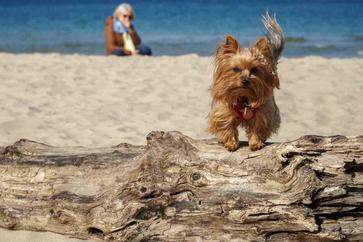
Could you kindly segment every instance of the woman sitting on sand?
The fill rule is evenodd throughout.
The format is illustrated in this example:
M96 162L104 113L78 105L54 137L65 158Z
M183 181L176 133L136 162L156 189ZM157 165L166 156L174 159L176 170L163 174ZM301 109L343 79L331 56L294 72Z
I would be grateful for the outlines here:
M140 45L141 40L131 22L134 18L133 8L128 4L124 3L118 6L115 10L113 16L109 16L106 21L105 32L105 39L106 51L108 55L126 56L135 55L152 55L151 50L148 46Z

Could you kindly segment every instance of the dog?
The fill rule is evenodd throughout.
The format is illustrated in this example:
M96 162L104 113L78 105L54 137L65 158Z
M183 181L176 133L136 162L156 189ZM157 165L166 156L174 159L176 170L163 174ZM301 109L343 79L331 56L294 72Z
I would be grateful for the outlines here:
M209 126L208 130L217 137L218 141L223 144L226 149L233 152L239 148L238 127L243 127L246 131L249 146L252 151L259 150L264 146L264 142L274 133L276 133L280 125L280 115L279 110L275 102L274 93L275 88L280 89L280 82L277 71L277 64L284 48L284 35L277 21L275 16L272 17L267 13L263 16L262 21L267 31L265 36L261 37L251 46L247 48L241 47L238 41L233 36L227 35L216 50L214 67L213 81L211 92L213 100L210 115Z

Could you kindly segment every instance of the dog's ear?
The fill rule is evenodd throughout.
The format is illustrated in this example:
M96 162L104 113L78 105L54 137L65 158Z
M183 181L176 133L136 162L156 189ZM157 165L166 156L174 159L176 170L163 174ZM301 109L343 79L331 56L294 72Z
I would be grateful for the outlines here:
M280 89L280 85L279 76L278 78L277 74L275 74L274 77L273 83L276 88L279 89Z
M273 54L270 42L267 37L260 37L255 43L253 47L259 50L260 53L265 57L267 61L272 62L273 62ZM274 88L275 86L278 90L280 88L280 84L279 77L276 75L278 74L273 74L273 81L272 81Z
M225 54L233 54L237 53L238 50L239 52L240 46L237 40L232 36L228 35L228 37L227 35L219 46L217 50L216 56L218 57Z
M267 37L261 37L255 42L254 47L260 51L263 55L271 60L273 55L270 43Z

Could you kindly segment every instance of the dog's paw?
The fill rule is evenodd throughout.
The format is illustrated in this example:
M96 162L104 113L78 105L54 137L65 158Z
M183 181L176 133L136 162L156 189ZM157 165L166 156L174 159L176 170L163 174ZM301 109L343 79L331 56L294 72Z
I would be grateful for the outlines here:
M228 143L224 143L224 146L227 150L232 152L237 150L239 147L239 142L226 142Z
M263 148L264 147L264 143L261 141L257 141L255 142L251 142L250 141L249 146L252 151L255 151Z

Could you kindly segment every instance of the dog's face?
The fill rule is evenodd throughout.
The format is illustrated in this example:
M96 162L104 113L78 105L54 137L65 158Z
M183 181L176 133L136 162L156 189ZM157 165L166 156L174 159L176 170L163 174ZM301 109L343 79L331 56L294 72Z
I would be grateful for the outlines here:
M235 104L240 97L247 98L249 103L253 106L258 106L262 104L266 98L271 97L273 88L279 88L279 80L276 71L276 62L273 58L271 47L267 38L265 37L260 38L251 48L241 48L238 42L232 36L227 36L217 49L215 61L214 81L213 85L212 94L215 99L224 101L230 104Z

